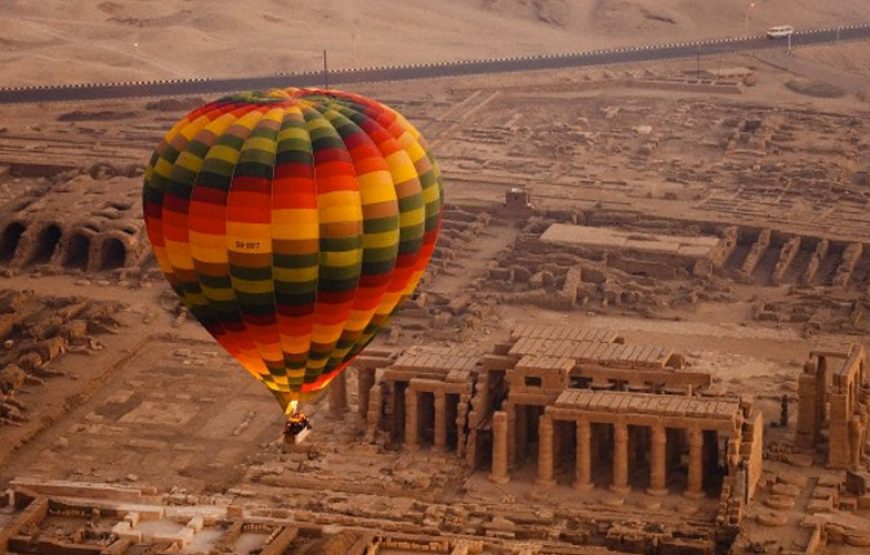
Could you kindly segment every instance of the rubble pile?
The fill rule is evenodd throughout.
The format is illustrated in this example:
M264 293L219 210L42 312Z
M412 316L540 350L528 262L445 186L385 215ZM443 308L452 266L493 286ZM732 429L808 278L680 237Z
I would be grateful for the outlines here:
M106 301L92 301L71 297L44 298L27 292L5 290L0 293L0 341L2 345L0 352L0 424L19 424L28 421L28 409L25 398L16 394L29 386L39 386L64 373L52 368L52 363L65 353L87 354L91 351L100 350L105 346L95 337L115 333L120 324L113 316L121 306L117 303Z

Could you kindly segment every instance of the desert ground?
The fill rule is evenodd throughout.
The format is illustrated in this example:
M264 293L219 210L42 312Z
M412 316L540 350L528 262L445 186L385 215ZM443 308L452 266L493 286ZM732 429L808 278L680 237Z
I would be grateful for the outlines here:
M823 27L870 20L870 6L861 0L836 0L822 4L811 0L711 0L699 3L680 0L355 0L330 0L314 3L285 0L258 0L216 3L198 0L38 2L12 0L0 5L2 86L35 85L97 81L122 82L150 79L259 75L316 69L322 67L322 51L326 48L331 67L361 67L564 52L734 36L759 35L771 25L790 24L796 27Z
M205 98L153 99L0 106L0 367L0 487L51 499L44 519L20 527L25 510L0 497L1 547L99 545L95 554L124 536L126 552L265 553L283 537L280 553L361 553L376 544L382 553L624 553L649 548L655 553L864 553L870 521L870 503L846 489L843 470L824 464L831 438L805 449L796 448L801 377L812 351L870 349L866 311L870 306L870 49L858 42L812 48L731 54L694 60L364 85L355 89L403 112L428 139L443 169L447 205L436 254L419 291L370 349L393 363L413 353L493 357L521 326L613 331L625 345L655 346L682 361L679 371L710 377L699 397L721 403L751 403L764 422L764 463L753 498L740 509L739 525L726 541L720 535L728 498L710 485L697 500L681 495L688 481L684 463L675 464L664 497L652 497L637 487L619 495L607 489L608 470L598 467L592 490L580 494L571 484L576 452L555 463L554 486L541 487L540 436L511 466L509 483L498 482L493 455L468 459L462 434L494 434L490 421L468 422L438 450L433 426L420 425L420 446L411 449L397 408L374 410L362 368L348 370L344 393L305 407L315 428L302 446L287 446L280 435L283 416L269 393L245 374L186 313L161 276L147 245L139 201L143 169L162 132ZM212 2L162 0L158 2L9 2L0 7L0 86L272 73L318 68L324 47L336 68L567 51L761 32L774 23L816 27L870 20L870 5L860 0L731 2L637 1L379 1L306 3L277 0L214 7ZM706 244L703 254L666 258L642 242ZM233 514L247 517L231 547L221 543ZM616 247L615 236L641 242L633 248ZM507 201L518 189L531 204ZM852 470L868 474L867 455ZM783 397L792 413L781 426Z

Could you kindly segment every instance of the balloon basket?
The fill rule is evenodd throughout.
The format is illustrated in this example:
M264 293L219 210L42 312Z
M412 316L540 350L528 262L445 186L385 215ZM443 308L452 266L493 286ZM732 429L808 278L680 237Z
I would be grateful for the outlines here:
M284 434L284 441L285 445L292 446L296 446L302 444L307 436L311 433L311 428L306 428L301 431L295 434Z
M291 415L285 424L283 432L285 446L296 446L301 444L310 433L312 428L310 421L304 414L298 412Z

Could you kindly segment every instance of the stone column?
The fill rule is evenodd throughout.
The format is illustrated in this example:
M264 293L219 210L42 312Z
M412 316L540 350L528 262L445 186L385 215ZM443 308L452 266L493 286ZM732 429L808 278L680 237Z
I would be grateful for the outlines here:
M383 391L382 386L378 384L371 387L367 396L368 402L366 421L366 436L369 441L374 442L377 430L380 426L381 415L383 411L382 407L383 401Z
M539 431L538 476L537 483L542 486L549 486L555 483L553 478L554 466L553 422L550 416L546 414L541 414L539 421Z
M416 448L418 441L418 432L419 428L418 419L418 393L411 388L407 388L404 393L405 397L405 448L410 449Z
M587 420L577 420L576 472L576 480L574 484L575 489L582 491L587 491L592 489L593 485L591 481L591 423Z
M698 429L688 429L687 435L689 450L689 457L687 487L686 496L692 498L700 498L704 496L703 487L703 438L702 431Z
M616 422L614 426L613 467L613 479L610 490L619 493L624 493L629 491L628 480L628 430L627 425L623 422Z
M649 494L658 496L663 495L667 495L666 476L667 463L666 458L666 451L667 437L665 428L661 425L655 425L651 427L650 456L650 488L647 490Z
M343 370L332 381L329 386L329 406L330 412L333 416L342 415L346 412L348 407L347 397L346 374Z
M508 466L507 429L507 414L503 411L497 411L493 413L492 422L492 469L489 479L493 482L500 484L509 483Z
M446 395L445 391L436 391L434 394L434 449L444 452L447 448Z
M457 434L457 456L461 458L465 456L466 452L466 445L467 439L465 431L466 424L468 420L468 396L465 394L460 394L457 406L457 416L454 425L456 426Z
M358 401L358 409L361 417L366 418L369 405L369 394L374 383L374 370L365 368L356 368L357 377Z

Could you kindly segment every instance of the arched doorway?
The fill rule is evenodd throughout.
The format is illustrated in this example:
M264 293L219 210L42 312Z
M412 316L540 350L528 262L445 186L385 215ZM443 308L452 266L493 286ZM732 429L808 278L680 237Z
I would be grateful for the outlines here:
M112 270L126 266L126 249L123 242L115 238L110 238L103 241L101 250L99 271Z
M29 264L44 264L50 261L56 249L61 237L62 233L61 229L55 225L50 225L40 231L37 237L35 249L30 259Z
M88 265L90 246L90 239L82 234L75 234L69 241L63 264L66 267L72 269L85 269Z
M0 238L0 262L7 263L13 259L19 243L20 239L26 228L19 223L13 222L6 227Z

